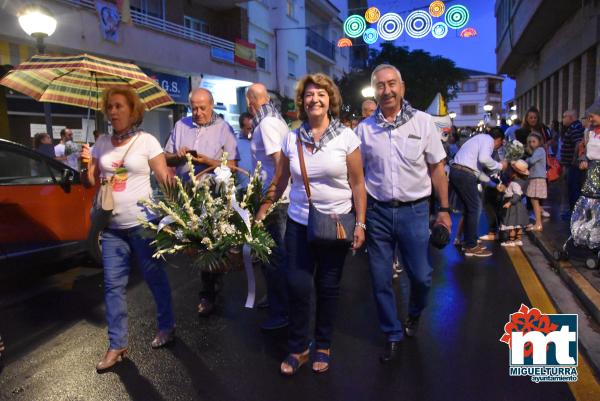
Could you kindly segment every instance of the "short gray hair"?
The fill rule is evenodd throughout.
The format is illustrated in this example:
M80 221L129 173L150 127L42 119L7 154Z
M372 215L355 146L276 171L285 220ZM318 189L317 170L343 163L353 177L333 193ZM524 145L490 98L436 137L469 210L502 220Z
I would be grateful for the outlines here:
M375 77L376 73L384 69L392 69L398 75L400 82L403 82L402 77L400 72L395 66L388 64L381 64L377 66L376 66L371 75L371 86L375 88Z

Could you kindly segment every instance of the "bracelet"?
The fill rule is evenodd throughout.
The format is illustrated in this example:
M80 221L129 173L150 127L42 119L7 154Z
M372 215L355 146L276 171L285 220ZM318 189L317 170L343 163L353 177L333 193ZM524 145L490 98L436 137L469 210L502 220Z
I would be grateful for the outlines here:
M367 227L365 223L360 222L356 222L355 226L360 227L364 230L366 231Z
M87 174L88 170L88 169L89 168L85 167L80 170L80 174Z

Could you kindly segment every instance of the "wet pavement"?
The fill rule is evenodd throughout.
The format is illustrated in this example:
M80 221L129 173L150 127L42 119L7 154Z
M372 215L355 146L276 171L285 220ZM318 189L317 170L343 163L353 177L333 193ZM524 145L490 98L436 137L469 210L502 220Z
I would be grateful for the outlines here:
M243 308L245 281L243 273L228 273L217 312L209 318L198 318L195 311L200 277L179 260L181 267L169 266L177 324L177 342L167 349L153 350L149 346L154 333L154 305L148 290L135 272L128 293L130 324L130 356L111 372L99 375L93 367L107 349L101 270L80 266L52 276L20 284L18 288L2 288L0 299L0 329L7 346L4 371L0 375L0 400L7 400L279 400L555 400L565 401L574 399L566 383L533 384L529 378L508 376L508 347L499 341L509 314L529 301L506 252L493 244L494 256L486 259L465 259L451 245L441 253L433 250L434 282L429 305L422 318L418 337L404 341L401 358L394 365L382 366L377 359L385 341L378 328L374 302L371 292L366 255L362 253L348 257L342 284L342 295L332 351L332 364L328 373L317 375L306 365L292 379L279 375L279 364L286 354L286 330L264 334L258 327L265 317L265 311ZM406 293L406 278L404 273L397 285L399 293ZM405 314L405 306L400 296L399 307Z

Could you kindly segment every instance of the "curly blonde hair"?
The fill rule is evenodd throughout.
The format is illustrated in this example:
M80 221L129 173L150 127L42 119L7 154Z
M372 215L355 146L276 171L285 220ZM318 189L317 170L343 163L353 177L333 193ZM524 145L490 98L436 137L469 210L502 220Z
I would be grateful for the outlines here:
M142 123L145 110L146 107L139 97L136 91L131 88L125 87L112 87L104 90L101 102L101 109L104 115L108 118L108 102L110 98L115 95L120 95L124 96L131 110L131 118L133 126L137 126Z
M329 109L328 111L331 116L339 119L342 101L339 89L330 77L321 73L317 73L315 74L309 74L301 78L298 82L296 86L295 102L298 110L300 120L305 121L309 118L308 117L304 108L304 104L303 99L306 88L309 84L313 84L325 90L329 97Z

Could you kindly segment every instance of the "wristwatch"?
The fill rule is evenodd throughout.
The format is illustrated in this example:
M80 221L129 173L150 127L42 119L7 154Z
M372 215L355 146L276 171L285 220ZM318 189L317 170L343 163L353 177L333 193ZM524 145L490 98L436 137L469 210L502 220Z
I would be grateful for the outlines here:
M451 211L452 211L450 207L440 207L439 209L438 207L438 212L442 212L451 213Z

